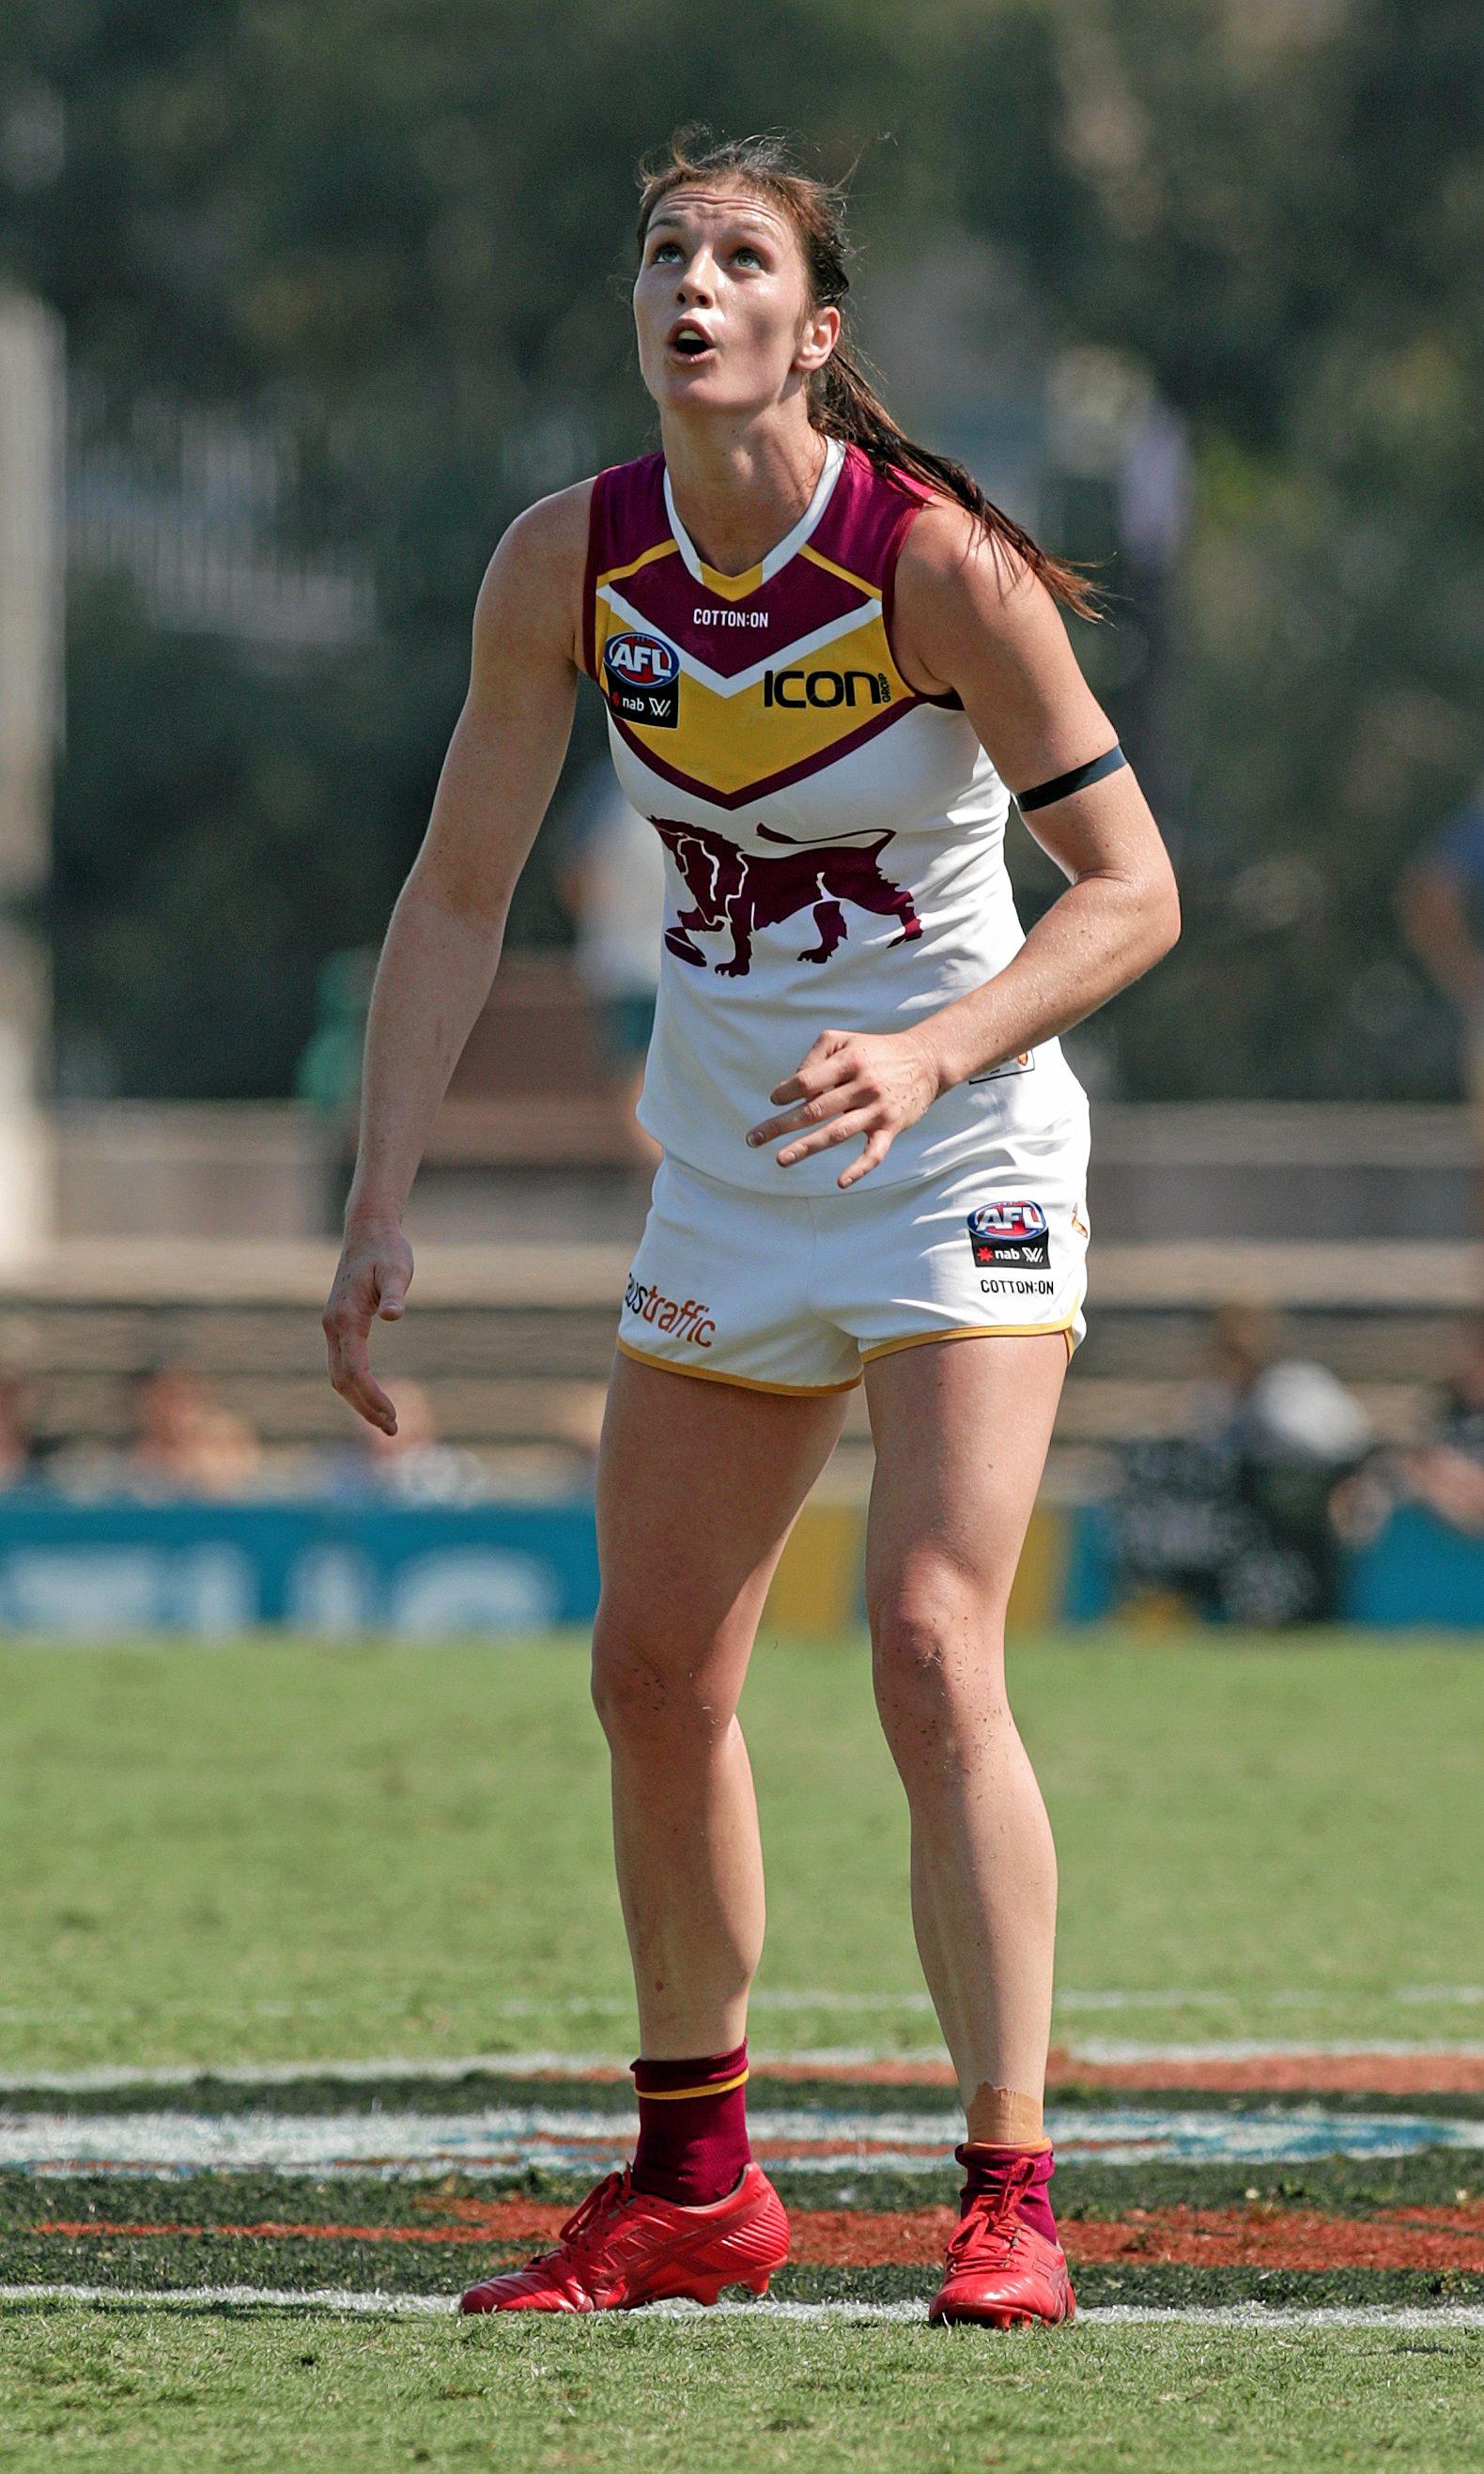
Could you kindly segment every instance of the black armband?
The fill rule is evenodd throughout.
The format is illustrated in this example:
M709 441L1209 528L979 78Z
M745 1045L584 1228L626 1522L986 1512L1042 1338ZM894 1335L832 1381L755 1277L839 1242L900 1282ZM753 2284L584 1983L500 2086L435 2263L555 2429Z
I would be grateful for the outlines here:
M1127 759L1116 742L1113 747L1099 758L1066 772L1024 792L1014 794L1023 814L1044 807L1093 785L1126 765Z

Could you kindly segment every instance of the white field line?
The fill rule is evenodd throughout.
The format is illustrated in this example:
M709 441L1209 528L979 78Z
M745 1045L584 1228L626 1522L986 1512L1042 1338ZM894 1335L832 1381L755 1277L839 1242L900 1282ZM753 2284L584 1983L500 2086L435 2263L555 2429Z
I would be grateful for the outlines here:
M1269 2041L1227 2040L1204 2043L1146 2043L1090 2037L1077 2041L1072 2058L1093 2064L1159 2063L1165 2064L1239 2063L1310 2057L1331 2059L1402 2059L1425 2054L1473 2060L1484 2058L1484 2044L1455 2041L1369 2039L1362 2042L1302 2040Z
M72 2301L126 2310L263 2309L396 2317L450 2319L457 2315L452 2297L328 2289L292 2290L240 2286L205 2286L169 2291L56 2283L0 2286L0 2306ZM1220 2306L1107 2306L1080 2309L1076 2326L1154 2326L1173 2324L1275 2332L1338 2328L1384 2331L1484 2330L1484 2304L1456 2304L1432 2307L1372 2305L1291 2308L1246 2302ZM723 2302L707 2311L692 2304L655 2304L640 2316L646 2317L821 2322L839 2321L925 2322L928 2305L915 2299L878 2304L866 2301L805 2302L765 2300L750 2304Z
M627 2113L505 2106L446 2115L378 2109L325 2116L254 2109L216 2115L184 2112L0 2113L0 2166L43 2177L251 2171L421 2181L453 2170L481 2173L523 2170L532 2165L590 2174L614 2168L632 2147L638 2122ZM1156 2161L1285 2164L1328 2156L1395 2157L1438 2147L1474 2156L1484 2151L1484 2122L1412 2115L1400 2109L1353 2114L1303 2104L1253 2106L1239 2111L1125 2106L1106 2110L1052 2105L1047 2125L1063 2162L1134 2166ZM870 2176L943 2167L956 2122L950 2110L864 2113L842 2105L815 2111L777 2109L755 2113L752 2126L760 2159L806 2174Z
M1413 2306L1366 2305L1302 2308L1270 2307L1250 2301L1221 2306L1174 2305L1129 2305L1079 2307L1075 2325L1156 2325L1172 2322L1199 2326L1270 2330L1343 2327L1408 2330L1441 2325L1484 2330L1484 2304L1441 2305L1435 2310ZM765 2300L757 2303L722 2302L714 2307L716 2316L800 2320L859 2319L926 2322L927 2303L913 2299L890 2303ZM681 2303L649 2305L645 2316L713 2316L713 2311L700 2314L700 2306Z
M130 2090L189 2088L207 2079L225 2085L269 2089L315 2081L345 2085L404 2081L454 2082L474 2075L513 2078L553 2074L577 2078L588 2073L626 2074L631 2055L615 2050L581 2051L548 2049L522 2052L419 2058L402 2055L236 2063L199 2062L153 2066L101 2065L71 2071L14 2071L0 2074L0 2098L20 2092L84 2095ZM1484 2059L1484 2044L1457 2040L1273 2041L1234 2040L1195 2043L1138 2042L1094 2038L1077 2041L1070 2058L1090 2064L1223 2064L1313 2057L1317 2059L1402 2059L1420 2056L1471 2060ZM864 2046L815 2049L756 2049L751 2058L760 2065L788 2062L793 2068L867 2069L884 2063L934 2065L946 2060L945 2049Z
M456 2308L450 2297L343 2290L330 2288L302 2290L208 2285L167 2292L81 2284L54 2283L31 2285L0 2285L0 2307L38 2301L72 2301L139 2310L169 2310L173 2308L273 2308L402 2317L450 2317Z

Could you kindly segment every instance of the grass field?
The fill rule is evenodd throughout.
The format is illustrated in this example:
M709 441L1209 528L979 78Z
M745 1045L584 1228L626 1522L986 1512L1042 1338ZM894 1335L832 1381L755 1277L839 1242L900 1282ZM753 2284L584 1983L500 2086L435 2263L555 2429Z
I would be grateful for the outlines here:
M491 1649L280 1645L0 1652L9 1790L0 1811L6 1899L0 1987L0 2069L348 2056L630 2050L633 2016L610 1863L604 1750L587 1704L585 1646L568 1639ZM1421 2039L1466 2034L1484 2018L1480 1996L1478 1747L1484 1731L1484 1655L1433 1644L1149 1647L1112 1640L1024 1646L1015 1661L1016 1703L1049 1796L1062 1858L1059 2030L1142 2038ZM921 2049L936 2042L910 1938L903 1800L876 1727L862 1647L760 1650L744 1712L759 1780L769 1866L769 1931L754 2030L760 2046Z
M754 2128L795 2226L772 2308L529 2327L450 2317L448 2300L493 2259L524 2257L625 2140L633 2022L609 1865L604 1763L576 1639L436 1649L286 1643L0 1650L7 1797L1 1805L0 2465L600 2468L1472 2466L1484 2461L1484 2091L1478 1748L1484 1737L1484 1657L1469 1643L1145 1643L1112 1637L1023 1645L1015 1697L1047 1788L1063 1857L1057 2196L1084 2316L1073 2332L1008 2341L920 2325L948 2218L954 2116L907 1928L905 1815L873 1718L863 1645L761 1650L746 1705L771 1872L769 1939L753 2045L811 2061L755 2082ZM532 2080L533 2055L570 2067Z
M607 2320L535 2330L503 2322L352 2325L266 2314L221 2319L85 2312L75 2308L13 2317L7 2328L3 2462L137 2468L463 2466L692 2474L702 2468L862 2469L918 2474L963 2468L1129 2468L1144 2474L1229 2465L1313 2468L1477 2466L1479 2341L1410 2331L1237 2332L1143 2326L985 2346L960 2332L930 2343L922 2329Z

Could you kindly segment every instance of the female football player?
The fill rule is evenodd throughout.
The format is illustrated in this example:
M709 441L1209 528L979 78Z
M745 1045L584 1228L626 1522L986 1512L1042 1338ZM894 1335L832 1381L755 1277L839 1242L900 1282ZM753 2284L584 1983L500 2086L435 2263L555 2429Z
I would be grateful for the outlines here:
M622 1308L596 1488L602 1590L594 1641L594 1696L611 1752L616 1859L640 2011L639 2141L632 2167L600 2182L547 2255L471 2288L465 2309L589 2311L766 2283L789 2247L785 2211L746 2145L746 2007L765 1921L757 1811L737 1706L763 1601L791 1525L839 1435L845 1393L864 1379L875 1449L864 1575L878 1710L910 1804L912 1924L965 2108L962 2210L933 2316L995 2324L1068 2318L1074 2306L1051 2209L1042 2106L1052 1992L1057 1868L1046 1812L1005 1692L1003 1621L1070 1353L1083 1331L1088 1111L1058 1036L1152 966L1178 935L1178 897L1155 821L1072 653L1057 603L1086 609L1083 588L951 463L906 439L868 386L843 331L846 255L839 202L774 141L680 142L644 178L634 307L642 378L658 407L661 449L531 506L497 548L476 602L470 692L451 739L426 840L390 923L368 1026L360 1152L327 1323L333 1385L374 1425L395 1420L367 1358L371 1322L401 1316L413 1268L400 1221L432 1116L489 986L515 882L558 780L580 674L603 695L618 781L666 852L663 979L640 1116L664 1153ZM1068 882L1028 936L1019 929L1002 854L1010 794Z

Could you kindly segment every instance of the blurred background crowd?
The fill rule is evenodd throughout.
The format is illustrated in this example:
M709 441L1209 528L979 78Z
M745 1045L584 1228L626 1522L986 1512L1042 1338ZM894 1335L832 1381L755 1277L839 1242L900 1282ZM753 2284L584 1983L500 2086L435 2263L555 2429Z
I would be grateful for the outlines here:
M476 1453L440 1441L427 1395L422 1386L404 1377L392 1386L399 1420L395 1437L359 1425L341 1445L267 1455L248 1419L225 1404L214 1386L187 1364L168 1362L143 1367L120 1386L117 1431L109 1438L59 1436L41 1428L36 1388L14 1378L0 1378L0 1492L46 1487L72 1500L124 1496L146 1502L233 1500L280 1494L381 1495L405 1502L453 1503L476 1500L495 1492Z
M1273 1310L1241 1300L1217 1310L1207 1324L1204 1376L1193 1387L1182 1430L1124 1438L1096 1457L1082 1489L1102 1503L1124 1593L1163 1592L1183 1611L1244 1625L1325 1621L1342 1612L1341 1558L1380 1534L1399 1504L1417 1506L1459 1540L1484 1541L1484 1317L1461 1329L1451 1369L1406 1443L1384 1439L1356 1394L1299 1346ZM121 1382L110 1435L63 1436L41 1425L36 1387L0 1376L0 1495L44 1489L79 1505L102 1498L156 1504L319 1498L329 1504L478 1505L509 1496L513 1475L499 1455L441 1439L427 1388L404 1375L390 1384L400 1421L394 1438L358 1423L338 1442L267 1451L250 1423L188 1363L166 1361L143 1367ZM547 1470L552 1492L591 1486L603 1396L594 1385L571 1420L565 1451Z
M1125 1599L1276 1623L1326 1614L1378 1540L1484 1541L1479 1122L1484 1104L1484 513L1476 453L1484 341L1484 16L1448 0L930 0L907 12L843 0L739 0L726 12L444 0L0 0L0 1475L20 1492L510 1502L580 1493L590 1481L616 1299L654 1160L631 1112L653 1007L661 853L606 778L596 699L583 697L566 774L519 891L506 958L438 1123L414 1204L415 1310L384 1350L405 1400L400 1447L352 1434L321 1376L317 1308L350 1157L361 1031L377 937L419 837L463 686L474 594L499 530L531 497L654 443L626 312L636 158L682 120L797 130L818 169L851 176L861 331L895 412L1104 586L1107 619L1074 633L1175 852L1187 923L1176 956L1069 1043L1096 1104L1091 1333L1071 1376L1047 1497L1099 1511ZM1024 917L1055 896L1056 873L1016 825L1009 853ZM855 1414L824 1491L859 1502L870 1446ZM1484 1623L1484 1542L1454 1597Z

